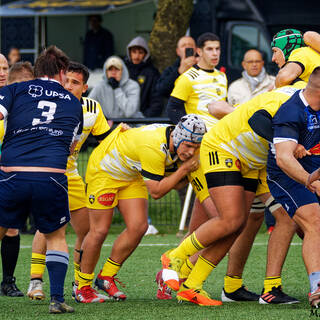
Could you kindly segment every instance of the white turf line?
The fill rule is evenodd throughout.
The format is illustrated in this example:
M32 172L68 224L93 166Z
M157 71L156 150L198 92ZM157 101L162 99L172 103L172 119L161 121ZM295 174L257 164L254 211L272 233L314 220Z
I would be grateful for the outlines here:
M178 246L178 243L173 243L175 244L169 243L155 243L153 244L139 244L139 247L145 247L160 246L162 247L167 246L171 247ZM253 246L267 246L267 243L253 243ZM29 245L21 245L20 248L23 249L29 249L33 246ZM291 246L300 246L303 244L301 243L291 243ZM103 247L109 247L113 246L113 242L112 244L103 244ZM72 244L68 244L68 247L74 247L74 245Z

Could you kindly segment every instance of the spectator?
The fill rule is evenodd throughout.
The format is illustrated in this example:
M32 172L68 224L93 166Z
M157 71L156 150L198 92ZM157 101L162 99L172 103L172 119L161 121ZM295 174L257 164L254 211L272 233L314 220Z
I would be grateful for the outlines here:
M127 57L125 61L131 79L135 80L139 83L141 91L140 92L140 110L144 115L146 117L154 117L161 116L163 105L162 99L156 90L156 84L158 79L160 75L158 70L154 66L151 61L149 49L147 43L144 38L138 36L129 43L127 47Z
M8 63L10 67L17 62L19 62L21 59L21 57L19 49L15 47L11 47L8 54Z
M123 61L118 56L113 56L108 58L103 67L104 73L103 78L92 90L88 96L100 102L104 114L107 119L114 118L139 118L144 116L139 111L139 103L140 89L138 84L136 81L129 79L129 75L128 70Z
M195 55L196 50L196 46L195 42L193 38L189 36L185 36L180 38L177 44L176 52L178 57L174 64L166 68L162 73L157 83L156 87L157 91L164 97L168 99L173 89L175 81L180 75L186 71L196 63L196 59L194 55L187 57L186 54L186 48L192 48Z
M89 30L86 34L84 42L84 63L89 69L93 70L98 68L101 69L106 59L112 55L113 55L114 51L113 36L111 32L101 26L102 18L100 15L90 15L88 18L91 30Z
M242 66L244 70L242 73L242 77L233 82L229 87L228 94L228 102L234 106L241 104L249 100L255 96L259 94L270 90L274 88L275 77L267 74L264 67L264 62L262 54L258 50L254 49L249 49L245 54L242 62Z

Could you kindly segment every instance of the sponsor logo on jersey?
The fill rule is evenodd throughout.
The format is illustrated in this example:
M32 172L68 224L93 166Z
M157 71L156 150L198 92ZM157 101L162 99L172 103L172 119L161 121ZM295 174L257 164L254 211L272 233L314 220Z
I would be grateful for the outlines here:
M105 193L107 194L103 194L98 197L98 202L103 205L106 206L111 206L113 204L115 197L115 193Z
M61 99L66 99L71 101L71 98L69 94L65 94L60 92L58 92L51 90L45 90L45 95L49 97L57 97Z
M233 164L233 160L231 158L227 158L225 161L225 165L229 168L231 168Z
M236 167L240 170L241 170L241 163L239 159L238 158L235 162Z
M95 201L95 196L91 194L89 197L89 201L92 205Z
M33 98L40 97L43 93L43 88L42 86L34 85L29 85L29 87L28 94L32 96Z

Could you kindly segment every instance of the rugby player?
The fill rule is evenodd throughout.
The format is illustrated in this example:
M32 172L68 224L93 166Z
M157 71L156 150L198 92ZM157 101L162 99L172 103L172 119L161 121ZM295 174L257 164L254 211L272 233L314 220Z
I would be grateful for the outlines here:
M118 128L104 140L93 152L90 157L86 174L87 190L87 205L89 209L90 229L83 242L82 249L81 272L79 272L79 283L76 298L81 303L91 303L96 298L92 286L94 275L94 269L99 258L101 247L108 233L112 220L114 208L117 206L125 221L126 228L114 242L110 256L106 261L95 281L96 287L104 291L111 297L117 300L126 300L126 295L118 289L115 283L115 277L122 265L137 247L147 228L148 191L153 199L159 199L179 184L182 179L190 172L198 168L198 150L203 136L206 130L204 122L196 115L191 114L182 117L177 126L167 126L155 124L131 129L125 132L120 132ZM178 160L183 162L179 168L169 176L165 176L166 170L172 170Z
M250 118L259 110L267 113L271 118L283 102L287 100L300 87L305 85L298 81L295 85L277 89L270 92L264 93L241 105L234 111L219 121L205 136L200 149L200 162L206 178L210 196L218 211L218 216L210 219L204 223L191 235L184 240L178 247L162 255L163 271L163 277L165 278L166 269L178 271L189 256L205 248L196 263L184 284L179 287L179 283L166 282L173 289L179 289L177 296L178 300L185 300L202 305L218 305L222 303L210 298L202 288L203 282L228 251L246 224L248 213L257 188L259 175L265 167L268 148L268 141L255 133L249 124ZM225 201L226 193L229 200Z
M78 283L78 273L80 269L80 263L81 245L85 236L89 230L89 219L85 201L85 185L77 169L77 160L82 146L91 132L98 141L103 140L107 135L110 128L104 116L99 103L93 99L81 96L86 92L88 87L87 82L89 75L88 69L83 65L77 62L71 62L66 73L66 81L64 88L70 92L81 102L82 106L84 122L83 123L83 130L79 140L73 152L68 158L66 174L68 181L68 188L69 206L71 217L71 224L76 234L76 240L74 250L74 274L73 297ZM33 241L32 248L31 271L30 269L31 278L27 294L30 299L41 300L45 298L42 279L45 268L46 250L46 244L44 235L37 231ZM104 295L98 295L99 299L103 299Z
M68 154L72 153L78 138L82 131L82 123L83 117L81 105L77 99L62 87L66 79L65 74L69 64L69 59L59 48L51 46L40 54L35 63L35 80L12 84L1 89L0 119L6 119L7 125L1 154L0 215L0 239L5 235L7 228L21 228L30 212L34 215L35 227L45 234L47 244L46 263L50 280L50 289L51 301L49 307L49 313L59 313L72 312L75 310L64 302L64 283L69 261L68 249L65 237L66 224L70 219L67 191L67 179L64 173L66 169Z

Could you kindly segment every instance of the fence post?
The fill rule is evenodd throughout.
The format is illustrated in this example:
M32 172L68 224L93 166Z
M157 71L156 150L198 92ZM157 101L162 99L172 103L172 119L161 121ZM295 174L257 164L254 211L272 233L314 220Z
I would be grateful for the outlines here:
M188 186L184 203L179 226L179 230L177 234L177 236L183 236L183 233L189 208L192 194L193 191L191 183L189 183Z

